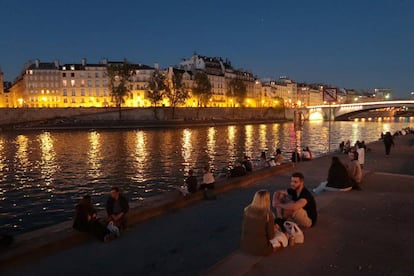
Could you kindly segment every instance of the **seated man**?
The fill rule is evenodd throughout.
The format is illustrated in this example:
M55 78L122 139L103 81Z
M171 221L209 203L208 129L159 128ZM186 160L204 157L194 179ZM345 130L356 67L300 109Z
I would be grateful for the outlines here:
M296 223L300 226L308 228L314 226L317 220L316 202L314 198L304 185L304 177L302 173L296 172L292 174L291 179L290 188L286 190L276 191L273 196L273 206L277 211L277 217L276 221L279 225L284 223L278 223L285 220L290 220Z
M106 205L106 209L108 216L108 222L112 221L113 222L115 226L119 227L121 229L125 229L127 225L127 212L129 211L129 207L128 200L124 196L120 194L119 189L120 188L114 187L112 188L111 189L111 195L107 201Z
M246 154L242 163L242 164L245 168L247 173L248 172L252 172L253 170L253 165L250 159Z
M230 177L235 177L242 176L246 175L246 171L245 167L242 166L241 162L237 161L235 166L230 172Z
M193 175L194 172L191 168L188 173L188 176L185 181L185 186L186 184L189 193L195 193L197 190L198 182L196 176Z

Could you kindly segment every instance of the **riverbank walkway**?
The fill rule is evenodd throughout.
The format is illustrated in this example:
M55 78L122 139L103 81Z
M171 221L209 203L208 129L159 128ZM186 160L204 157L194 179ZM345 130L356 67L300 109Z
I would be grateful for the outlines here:
M218 199L213 201L204 201L151 219L143 223L132 226L122 237L109 243L101 243L97 241L89 241L42 258L1 271L1 275L173 275L274 275L278 274L299 275L310 275L334 273L340 275L411 275L414 268L412 257L414 221L412 217L414 206L414 134L401 137L397 137L390 156L385 156L383 144L379 142L369 144L370 151L366 155L362 191L352 191L345 193L324 192L316 197L319 213L318 223L314 228L305 230L305 244L285 248L267 257L254 257L241 255L238 251L243 210L251 201L256 190L264 188L272 191L288 187L292 171L302 171L305 176L305 185L309 188L315 187L326 178L331 159L330 155L297 164L295 168L259 181L253 185L219 195ZM346 155L340 155L341 159L346 160Z

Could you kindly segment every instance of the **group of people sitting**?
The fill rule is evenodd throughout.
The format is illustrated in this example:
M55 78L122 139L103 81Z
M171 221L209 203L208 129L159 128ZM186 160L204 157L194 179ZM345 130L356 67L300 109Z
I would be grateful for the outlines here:
M188 172L188 176L185 180L183 185L177 188L184 195L186 195L197 192L199 190L210 190L214 189L215 185L215 178L209 166L205 166L203 169L203 176L202 181L200 184L197 178L194 174L194 170L190 169ZM253 171L253 164L248 156L244 156L244 159L241 161L236 161L234 167L230 169L222 174L225 177L237 177L246 175L248 173Z
M304 176L301 172L296 172L291 175L290 188L274 192L271 204L270 192L266 190L261 190L256 192L251 203L244 210L242 225L241 242L241 250L249 254L256 255L268 255L280 247L278 236L283 235L287 236L284 226L286 221L291 221L295 223L300 227L306 228L313 227L317 221L317 213L316 202L312 194L304 185ZM271 205L274 209L275 213L271 210Z
M291 162L294 163L295 163L303 161L308 161L312 160L313 156L308 146L304 147L306 148L303 148L301 153L299 153L298 149L295 149L292 153L291 158Z
M348 152L349 161L345 166L337 156L333 156L329 170L327 180L320 183L320 185L313 190L314 193L318 193L324 190L333 191L349 191L353 189L356 190L361 190L362 172L362 168L358 157L359 157L358 151L355 149Z
M110 196L107 201L106 208L107 218L98 218L96 209L93 206L91 195L85 195L76 206L76 211L73 224L73 228L79 231L88 233L103 241L109 241L119 236L121 231L126 229L127 225L127 216L129 209L129 204L127 198L121 194L118 187L111 187Z

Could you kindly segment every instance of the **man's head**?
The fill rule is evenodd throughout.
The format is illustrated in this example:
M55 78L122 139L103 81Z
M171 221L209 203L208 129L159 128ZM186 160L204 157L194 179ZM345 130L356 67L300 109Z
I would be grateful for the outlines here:
M119 197L119 188L117 187L112 187L111 190L111 197L115 199L116 201Z
M304 178L303 174L299 172L296 172L292 174L291 179L291 183L290 185L293 190L298 190L303 188L304 184Z
M193 170L191 169L188 171L188 175L191 176L193 175Z

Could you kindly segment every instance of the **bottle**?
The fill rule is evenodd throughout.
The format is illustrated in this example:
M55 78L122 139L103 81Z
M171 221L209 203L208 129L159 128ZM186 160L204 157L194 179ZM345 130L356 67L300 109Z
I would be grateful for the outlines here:
M290 236L288 242L289 242L289 246L294 246L295 244L295 238L292 236Z

